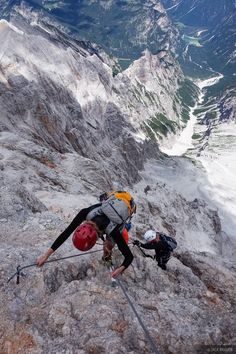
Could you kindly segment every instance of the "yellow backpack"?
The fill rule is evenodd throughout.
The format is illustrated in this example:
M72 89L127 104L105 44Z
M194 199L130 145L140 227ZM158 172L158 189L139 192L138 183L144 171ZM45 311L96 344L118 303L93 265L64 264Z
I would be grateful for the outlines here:
M129 192L125 191L115 191L107 194L108 198L114 195L117 199L119 199L123 200L126 204L129 210L130 216L134 213L136 212L136 203L135 203L133 198Z
M114 223L119 225L123 224L128 221L127 220L131 218L132 214L136 212L136 205L133 198L129 192L123 191L113 191L115 192L106 193L102 194L99 198L102 203L101 208L102 212L108 217L110 221Z

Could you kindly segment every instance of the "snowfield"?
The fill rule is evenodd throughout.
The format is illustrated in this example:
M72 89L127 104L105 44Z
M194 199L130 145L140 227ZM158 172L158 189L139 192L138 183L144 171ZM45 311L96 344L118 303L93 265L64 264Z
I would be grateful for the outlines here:
M204 94L204 89L217 83L224 76L222 75L197 82L200 89L199 99L195 106L191 108L190 119L183 130L178 137L170 137L161 147L161 151L170 156L180 156L185 155L195 160L200 170L204 171L206 177L207 183L203 184L198 188L200 192L208 202L217 208L222 220L223 230L235 240L236 240L236 150L236 125L234 122L219 124L214 128L209 137L205 147L199 154L198 144L192 138L194 131L198 131L198 129L203 129L202 126L198 127L197 124L198 117L192 113L196 108L200 107L203 102ZM185 176L177 182L186 190L189 183ZM191 181L191 183L198 185L197 179L195 182ZM179 189L176 183L175 188Z

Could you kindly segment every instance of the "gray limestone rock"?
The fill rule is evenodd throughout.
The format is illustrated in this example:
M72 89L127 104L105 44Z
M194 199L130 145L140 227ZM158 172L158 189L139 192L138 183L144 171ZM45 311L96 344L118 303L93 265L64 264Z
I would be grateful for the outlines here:
M181 70L169 53L160 52L156 56L147 51L128 69L113 78L109 60L103 61L101 56L88 45L76 42L52 27L39 23L22 10L22 16L12 24L1 22L0 38L4 44L0 49L1 58L0 85L0 116L1 120L0 145L0 223L0 291L0 353L37 354L150 353L150 345L138 321L119 287L112 287L110 272L101 262L102 244L94 246L98 253L46 264L40 269L33 266L25 269L18 286L14 281L7 283L7 278L16 271L17 265L35 264L37 257L45 251L66 227L80 209L96 203L99 193L118 187L129 188L137 203L137 212L132 221L133 226L129 239L141 238L147 229L153 228L176 237L178 248L169 262L167 272L157 267L156 262L141 255L136 247L130 246L134 256L133 264L122 274L121 281L160 351L168 354L193 353L199 345L229 343L235 342L235 266L227 260L228 250L221 252L222 230L218 213L199 197L187 200L178 188L170 187L167 167L176 168L177 159L168 160L160 152L156 140L147 135L143 125L160 112L169 116L174 115L173 98L178 88L178 80L184 78ZM52 258L75 255L70 237ZM113 256L115 265L121 264L123 258L117 249ZM158 6L155 10L161 14L162 7ZM151 1L150 6L160 3ZM154 168L157 162L160 169Z

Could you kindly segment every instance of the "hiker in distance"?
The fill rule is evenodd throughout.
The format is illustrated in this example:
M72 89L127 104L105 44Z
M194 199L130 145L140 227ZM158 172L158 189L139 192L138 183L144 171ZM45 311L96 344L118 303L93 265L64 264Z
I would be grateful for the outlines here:
M155 231L153 230L149 230L147 231L146 231L143 237L145 241L145 243L141 243L140 241L136 240L133 241L133 244L139 247L141 247L145 249L153 249L155 250L155 254L154 258L155 258L158 264L158 266L164 270L167 270L166 265L170 258L173 251L177 246L177 243L175 239L171 237Z
M80 210L69 226L62 232L47 251L36 260L37 266L42 266L47 260L68 238L73 233L73 242L75 247L85 252L94 246L98 238L103 239L103 260L111 260L112 250L116 244L124 257L124 260L122 264L111 273L112 277L115 277L122 273L133 262L133 255L126 241L122 236L123 231L126 223L136 211L136 205L130 193L123 191L116 191L118 192L104 193L100 199L101 202L84 209ZM103 236L105 233L105 241Z

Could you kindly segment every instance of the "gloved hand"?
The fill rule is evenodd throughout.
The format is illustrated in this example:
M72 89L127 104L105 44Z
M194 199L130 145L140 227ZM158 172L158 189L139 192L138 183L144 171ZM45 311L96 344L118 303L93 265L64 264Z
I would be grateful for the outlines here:
M133 243L133 245L140 246L141 242L137 240L134 240Z

